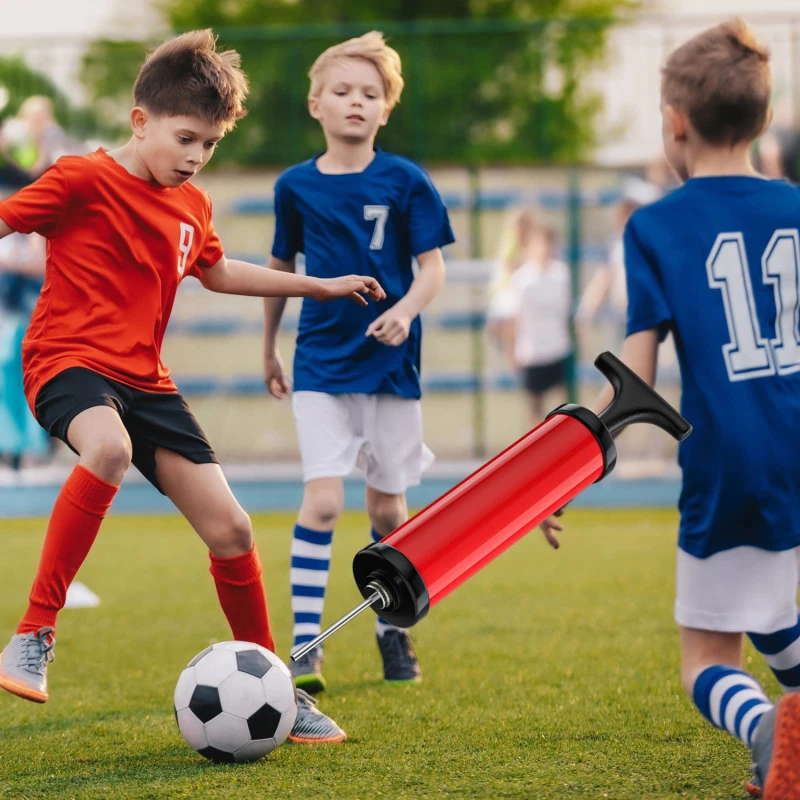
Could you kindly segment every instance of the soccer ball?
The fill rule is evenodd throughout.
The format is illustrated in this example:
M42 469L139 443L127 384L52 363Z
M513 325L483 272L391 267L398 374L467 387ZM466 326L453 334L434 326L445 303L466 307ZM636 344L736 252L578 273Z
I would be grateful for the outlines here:
M200 754L215 762L238 762L255 761L275 749L284 742L292 728L297 714L296 693L289 670L277 656L257 644L233 641L219 643L207 648L190 661L178 680L174 695L174 704L178 728L185 741Z

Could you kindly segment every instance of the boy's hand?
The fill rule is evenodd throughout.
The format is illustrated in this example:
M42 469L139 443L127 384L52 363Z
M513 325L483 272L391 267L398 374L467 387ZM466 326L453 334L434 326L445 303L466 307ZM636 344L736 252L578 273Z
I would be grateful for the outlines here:
M410 316L397 306L393 306L370 324L366 331L365 336L374 336L379 342L392 346L399 346L408 338L411 321Z
M368 276L349 275L337 278L327 279L319 279L312 295L313 299L321 301L328 301L343 298L349 298L363 306L367 306L369 301L362 295L366 295L375 301L383 300L386 296L385 292L377 280Z
M547 541L553 549L559 549L560 542L556 532L563 532L563 525L555 518L563 515L563 508L557 511L552 515L546 518L539 526L543 533Z
M270 394L277 399L281 399L287 396L290 392L290 387L288 381L285 376L282 360L277 350L265 355L264 368L265 383Z

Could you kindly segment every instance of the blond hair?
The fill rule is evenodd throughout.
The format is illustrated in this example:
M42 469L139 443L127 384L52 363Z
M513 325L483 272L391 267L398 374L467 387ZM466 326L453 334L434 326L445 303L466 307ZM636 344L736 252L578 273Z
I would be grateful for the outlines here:
M753 32L742 19L737 18L706 30L689 40L670 55L662 71L662 95L665 102L686 112L693 127L704 140L712 144L732 146L740 142L752 141L763 132L768 119L771 90L771 75L769 65L770 51L758 42Z
M312 66L309 75L311 82L309 97L318 97L322 90L324 74L332 64L348 58L358 58L373 64L380 74L382 79L387 107L391 110L399 101L404 84L401 72L401 61L397 52L386 44L382 32L372 31L359 37L353 38L329 48L318 57Z
M238 120L245 116L244 102L248 92L247 79L240 67L240 55L232 50L217 52L216 38L210 28L188 32L165 42L149 54L137 77L133 90L135 104L145 107L154 114L160 116L179 116L184 115L200 117L212 125L223 124L226 132L230 131Z

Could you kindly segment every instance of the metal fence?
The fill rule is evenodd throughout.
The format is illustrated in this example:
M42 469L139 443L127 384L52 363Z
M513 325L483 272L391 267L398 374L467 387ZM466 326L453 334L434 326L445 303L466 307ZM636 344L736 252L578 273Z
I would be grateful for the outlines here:
M602 163L627 164L646 162L659 147L659 68L669 50L719 17L700 15L678 19L643 16L620 20L573 18L569 19L448 21L410 23L376 22L370 25L263 27L219 30L221 44L240 50L253 87L247 116L218 155L216 162L279 165L296 161L323 145L318 126L306 113L307 71L318 54L332 44L372 28L382 29L403 58L406 87L391 124L381 134L385 147L428 164L512 164L588 162L598 157ZM149 41L50 39L0 40L0 117L13 113L26 95L44 93L56 97L60 119L74 134L110 141L125 134L132 82L148 48L165 37L166 33ZM776 101L781 119L796 123L800 82L800 16L756 16L749 20L771 48Z

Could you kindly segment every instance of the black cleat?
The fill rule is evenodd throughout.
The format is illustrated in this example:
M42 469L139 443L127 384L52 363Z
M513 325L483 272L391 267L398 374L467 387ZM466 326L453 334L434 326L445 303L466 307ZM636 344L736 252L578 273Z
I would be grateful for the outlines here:
M394 685L399 685L421 682L421 672L412 643L411 637L407 631L391 628L382 635L376 637L383 661L385 681Z

